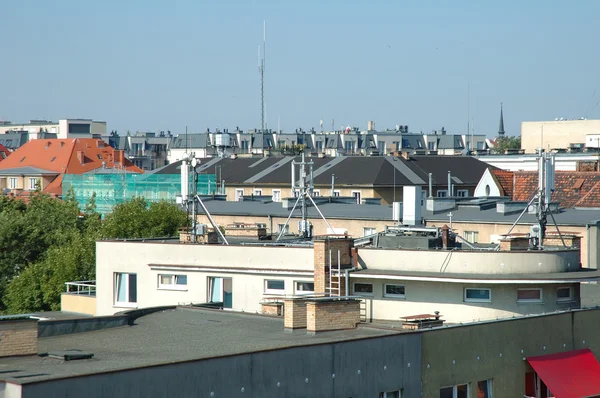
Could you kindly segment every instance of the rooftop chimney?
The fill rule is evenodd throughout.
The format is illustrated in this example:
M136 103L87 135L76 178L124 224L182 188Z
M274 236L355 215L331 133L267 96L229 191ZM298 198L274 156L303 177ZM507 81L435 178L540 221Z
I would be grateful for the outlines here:
M38 339L37 341L38 331L37 321L28 317L20 317L16 316L0 321L0 334L1 338L0 349L0 357L30 355L36 355L38 350Z

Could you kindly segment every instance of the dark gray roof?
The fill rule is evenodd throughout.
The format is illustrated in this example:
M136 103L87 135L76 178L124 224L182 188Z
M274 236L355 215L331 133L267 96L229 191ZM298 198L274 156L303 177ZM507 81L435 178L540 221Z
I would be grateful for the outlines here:
M205 148L208 144L208 138L207 134L203 133L196 133L192 134L180 134L172 138L170 146L172 148Z
M60 174L59 172L47 170L29 166L24 167L20 167L8 169L4 169L0 171L0 174L4 176L19 175L56 175Z
M569 272L553 273L504 274L457 273L436 272L393 270L376 270L364 269L352 273L351 276L361 278L378 277L389 276L399 278L437 278L446 279L450 282L455 279L460 281L469 280L485 284L495 284L500 282L507 283L521 281L529 281L539 283L558 283L569 282L592 281L600 280L600 271L593 269L580 269ZM400 254L395 250L396 255Z
M204 202L210 213L214 215L239 215L262 216L266 217L269 215L279 217L287 217L291 209L284 208L282 203L277 202L239 201L241 202L229 201L222 201L210 200ZM392 224L392 210L391 206L376 205L368 205L333 203L323 203L318 205L320 211L328 218L375 220L389 220ZM314 207L311 206L307 208L309 218L320 218L320 216ZM300 217L300 209L297 208L293 216Z
M135 325L82 333L39 338L39 352L78 350L94 353L93 359L66 361L34 356L2 358L2 370L16 370L2 373L0 379L20 384L72 376L195 360L273 349L328 343L395 334L400 332L365 328L325 333L312 336L305 333L283 333L283 319L221 311L179 308L151 314L137 319ZM37 376L22 378L11 378L23 374L37 374Z
M28 132L8 132L10 133L0 134L0 144L1 144L12 151L17 149L28 141Z

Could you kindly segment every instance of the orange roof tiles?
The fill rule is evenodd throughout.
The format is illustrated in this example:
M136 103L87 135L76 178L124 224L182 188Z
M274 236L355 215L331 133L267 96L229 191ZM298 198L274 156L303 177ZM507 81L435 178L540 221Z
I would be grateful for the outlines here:
M129 171L143 173L143 171L125 158L122 151L118 151L108 145L100 139L87 139L77 138L75 139L38 139L29 141L0 163L0 170L30 166L61 173L74 174L80 174L103 167L103 161L108 169L122 164Z
M600 182L600 172L557 171L555 174L555 188L551 200L559 203L562 208L582 207L600 207L600 198L596 198L600 192L599 184ZM512 196L512 200L517 201L528 201L535 195L538 185L538 175L537 171L533 172L527 171L518 171L514 173L514 191Z
M499 169L490 169L493 175L496 179L504 192L504 196L512 197L514 192L514 174L512 171L508 171Z

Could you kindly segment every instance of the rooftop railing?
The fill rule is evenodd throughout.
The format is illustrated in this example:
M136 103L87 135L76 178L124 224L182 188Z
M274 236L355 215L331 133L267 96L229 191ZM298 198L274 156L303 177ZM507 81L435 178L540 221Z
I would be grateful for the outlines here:
M65 283L66 287L66 293L71 294L83 295L96 296L96 280L90 280L88 281L79 281L67 282Z

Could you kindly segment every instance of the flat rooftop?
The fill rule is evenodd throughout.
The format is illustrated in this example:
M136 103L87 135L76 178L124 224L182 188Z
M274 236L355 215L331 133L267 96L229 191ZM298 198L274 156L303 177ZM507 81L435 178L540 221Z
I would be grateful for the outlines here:
M271 317L214 310L187 308L177 308L153 313L137 319L134 325L38 339L40 354L57 351L78 350L93 353L94 358L66 361L45 356L8 357L0 359L0 380L21 384L143 367L269 350L367 338L401 333L401 330L388 330L364 327L348 330L325 332L309 336L305 330L291 333L284 332L283 319Z

